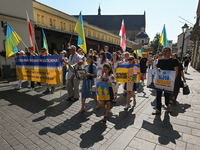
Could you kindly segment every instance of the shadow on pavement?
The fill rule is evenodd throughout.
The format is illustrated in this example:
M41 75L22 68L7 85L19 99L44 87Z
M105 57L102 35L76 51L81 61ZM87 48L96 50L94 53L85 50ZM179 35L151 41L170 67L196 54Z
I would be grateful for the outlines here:
M49 132L56 133L54 134L61 135L69 131L73 131L79 129L81 127L81 123L85 122L91 119L88 118L94 113L92 112L85 112L83 113L78 113L73 116L69 119L68 119L65 121L59 124L53 128L47 127L44 128L39 131L39 135L43 135L48 133Z
M80 137L83 140L80 143L80 147L83 148L87 148L91 146L95 143L104 139L104 138L102 134L106 129L107 127L105 123L100 120L101 121L94 123L96 124L93 124L90 130L85 133L81 134Z
M161 120L160 115L155 116L153 123L153 124L147 121L143 121L143 123L142 128L147 130L152 133L156 135L158 135L158 142L161 144L166 145L170 143L171 142L175 144L176 144L176 142L175 140L180 138L181 136L177 130L176 132L173 128L172 124L170 122L170 118L168 112L165 112L163 121Z
M173 109L172 114L171 112L171 116L178 116L179 113L183 113L187 111L185 110L191 107L191 105L189 104L180 104L177 100L176 103L174 103L171 105Z

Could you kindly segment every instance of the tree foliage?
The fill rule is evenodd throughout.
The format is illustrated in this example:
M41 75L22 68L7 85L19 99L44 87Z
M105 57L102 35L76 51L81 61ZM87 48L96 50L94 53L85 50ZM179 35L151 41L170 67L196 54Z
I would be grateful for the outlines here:
M156 33L155 37L154 37L153 41L150 42L151 46L153 49L153 54L156 54L157 53L157 49L159 53L160 52L162 47L160 43L159 42L160 37L160 33ZM159 49L158 50L158 45L159 45Z

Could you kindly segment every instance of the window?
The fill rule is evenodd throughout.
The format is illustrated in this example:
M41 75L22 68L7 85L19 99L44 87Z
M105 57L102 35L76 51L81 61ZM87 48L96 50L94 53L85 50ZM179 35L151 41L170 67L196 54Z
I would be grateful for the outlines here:
M66 30L66 24L65 23L63 24L64 28L63 26L64 30Z
M144 42L144 40L142 40L142 45Z
M41 15L37 14L37 22L40 23L40 16Z
M71 26L71 24L69 24L69 31L72 31Z
M51 28L53 26L53 22L51 17L50 19L50 24Z
M101 39L104 40L104 35L102 35Z
M44 16L40 16L42 17L42 24L44 24Z
M63 30L63 22L61 22L61 30Z
M93 32L93 37L96 38L96 34L97 33Z
M100 34L98 32L98 39L100 39Z
M54 18L53 23L53 27L56 28L56 22Z
M88 36L91 37L91 31L88 31Z

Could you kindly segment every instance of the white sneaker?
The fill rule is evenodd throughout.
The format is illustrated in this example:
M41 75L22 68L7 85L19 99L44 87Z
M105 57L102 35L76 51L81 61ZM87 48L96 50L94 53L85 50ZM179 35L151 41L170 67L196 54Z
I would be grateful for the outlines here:
M126 104L126 107L125 105L124 110L129 110L127 109L131 107L131 106Z
M16 86L15 89L21 89L21 86Z
M35 89L36 88L29 88L29 91L31 91Z

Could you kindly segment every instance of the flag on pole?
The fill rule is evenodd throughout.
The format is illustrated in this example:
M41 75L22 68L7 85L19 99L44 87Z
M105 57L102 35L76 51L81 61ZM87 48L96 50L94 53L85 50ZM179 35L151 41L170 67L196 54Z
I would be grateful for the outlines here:
M160 42L161 43L163 47L169 47L168 38L167 40L167 35L165 27L165 25L164 25L162 33L160 37L159 43Z
M48 46L45 34L42 28L43 38L43 47L46 48L48 54Z
M98 45L98 51L100 51L100 45Z
M16 47L22 39L19 37L19 36L13 29L9 24L7 21L7 25L6 38L6 59L14 54L18 52L17 47Z
M119 36L121 36L120 45L120 46L122 49L124 53L126 50L126 36L125 31L124 20L123 18L120 30Z
M78 18L78 19L75 26L74 31L77 32L78 36L78 41L77 45L82 49L85 54L87 54L86 42L85 37L84 28L82 16L81 11Z
M33 36L32 38L33 32L32 27L30 21L27 11L26 10L27 20L28 28L29 30L30 42L32 49L35 50L34 47L33 40Z

